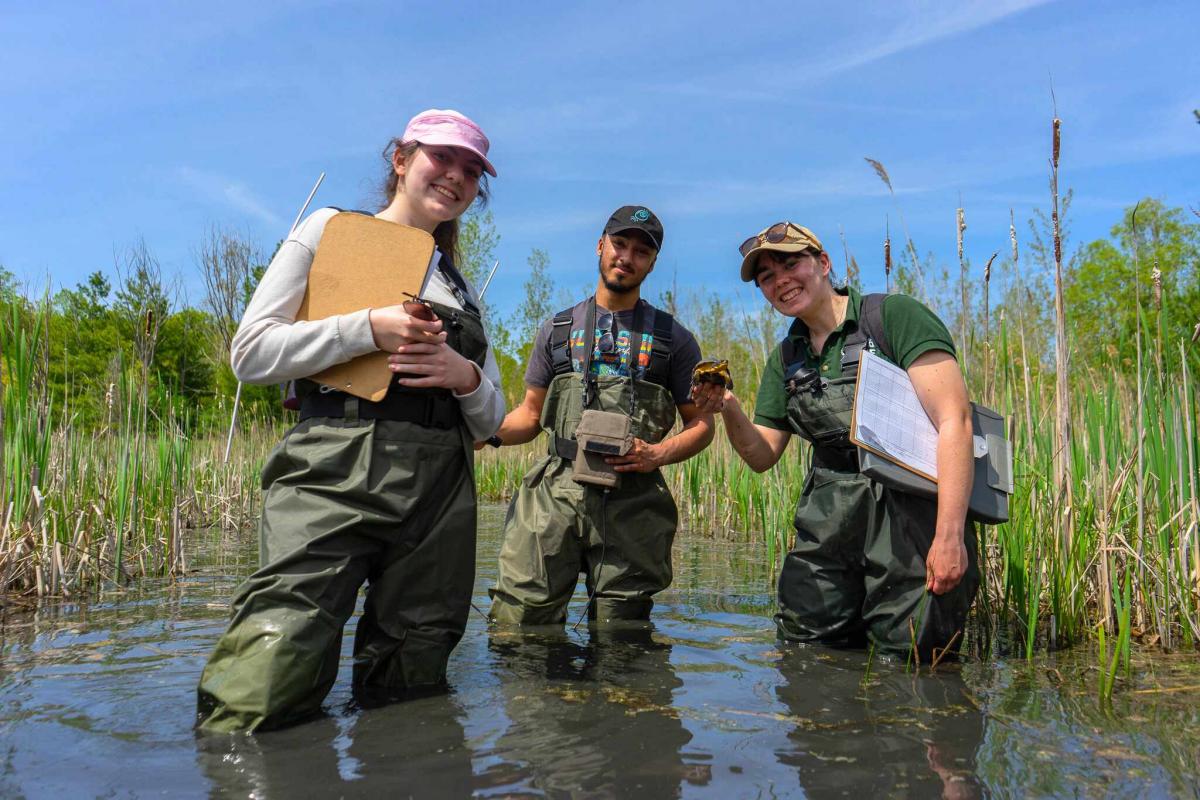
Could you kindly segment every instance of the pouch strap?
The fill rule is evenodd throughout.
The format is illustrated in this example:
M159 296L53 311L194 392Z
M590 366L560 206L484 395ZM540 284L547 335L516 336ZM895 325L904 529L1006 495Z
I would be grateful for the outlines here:
M578 452L578 444L576 440L558 436L557 434L550 434L548 445L548 454L554 456L567 460L573 461L577 456Z

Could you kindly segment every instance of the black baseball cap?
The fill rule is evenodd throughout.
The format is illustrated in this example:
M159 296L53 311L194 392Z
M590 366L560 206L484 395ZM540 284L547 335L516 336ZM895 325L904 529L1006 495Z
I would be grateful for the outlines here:
M657 250L661 251L663 239L663 227L656 215L644 206L628 205L620 208L612 214L605 226L603 232L608 235L617 234L630 230L639 230L651 239Z

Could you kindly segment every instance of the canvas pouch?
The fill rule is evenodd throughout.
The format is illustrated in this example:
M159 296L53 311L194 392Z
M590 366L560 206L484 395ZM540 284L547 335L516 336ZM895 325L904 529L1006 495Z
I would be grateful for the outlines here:
M576 430L577 453L574 463L573 479L578 483L612 487L619 485L620 476L607 461L605 457L625 455L632 447L631 417L621 413L592 410L584 410Z

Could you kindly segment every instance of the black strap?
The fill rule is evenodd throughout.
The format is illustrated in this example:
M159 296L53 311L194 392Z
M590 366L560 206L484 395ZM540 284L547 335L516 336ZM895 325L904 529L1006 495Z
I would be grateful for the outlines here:
M455 266L448 254L442 253L438 266L439 271L449 280L452 292L464 310L467 310L476 315L480 315L481 311L475 303L470 299L471 293L466 280Z
M314 417L349 418L353 415L347 411L355 405L347 401L352 398L357 401L357 418L367 420L385 420L409 422L425 427L451 429L464 423L458 402L448 394L418 393L400 391L394 386L381 401L375 402L357 398L340 391L310 391L301 398L300 421Z
M653 328L653 337L650 363L646 371L644 379L659 386L670 387L671 378L670 369L671 354L674 319L670 313L661 309L655 309L655 316Z
M891 361L895 362L895 356L888 339L883 321L882 309L883 303L888 295L884 293L873 293L864 296L860 310L858 326L860 331L873 342L877 345L882 354Z
M587 409L595 395L596 385L596 379L590 370L595 342L595 325L597 313L597 304L594 295L588 300L585 313L584 328L582 375L583 388L582 403L582 408Z
M570 352L570 331L573 320L572 309L567 309L557 313L553 319L550 340L550 351L552 368L555 375L567 374L572 371Z
M787 334L781 342L780 349L782 364L786 373L789 366L790 366L798 361L798 348L795 340L807 329L803 322L798 319L794 319L790 326Z
M551 433L548 443L549 454L567 460L574 460L578 452L578 445L577 440L561 437L556 434Z

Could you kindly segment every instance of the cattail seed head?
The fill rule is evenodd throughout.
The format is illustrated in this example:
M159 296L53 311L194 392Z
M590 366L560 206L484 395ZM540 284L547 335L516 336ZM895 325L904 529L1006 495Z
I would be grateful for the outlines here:
M1059 165L1061 129L1061 119L1054 117L1052 124L1052 162L1055 169Z

